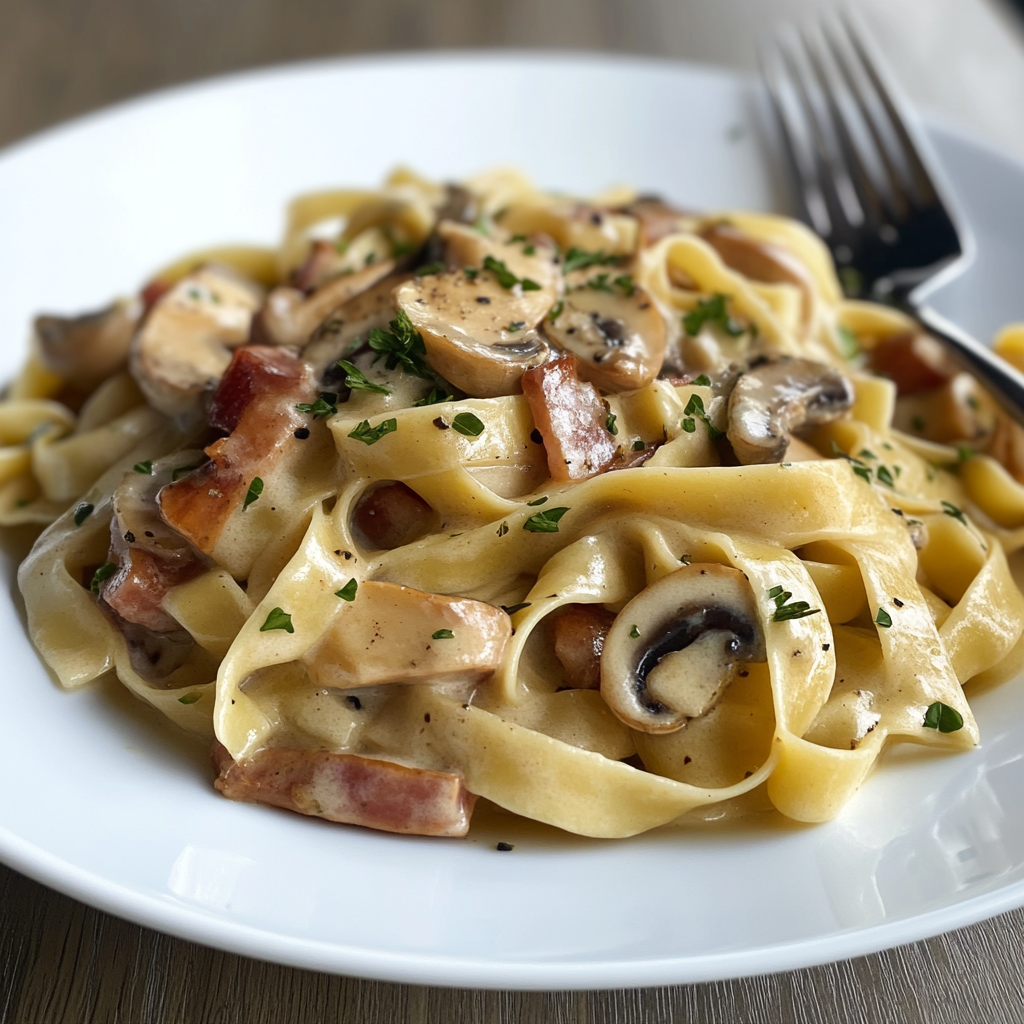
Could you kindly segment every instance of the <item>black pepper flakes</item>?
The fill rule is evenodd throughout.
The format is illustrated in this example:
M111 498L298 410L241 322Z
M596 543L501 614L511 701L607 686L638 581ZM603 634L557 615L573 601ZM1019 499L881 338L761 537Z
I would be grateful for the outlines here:
M823 643L822 646L822 650L826 652L830 650L831 644L829 643Z
M539 430L535 428L532 431L530 437L533 442L537 444L543 444L543 438Z
M476 296L476 302L480 304L490 304L491 300L488 296Z
M301 440L307 439L310 435L310 430L306 427L301 427L294 432L294 437Z
M347 695L345 699L347 704L354 710L361 710L362 706L360 699L353 695Z
M504 852L508 852L514 850L514 844L510 844L505 842L498 842L495 847L497 851Z
M443 417L439 416L432 421L434 425L437 429L444 430L450 429L450 425L445 421Z
M897 598L893 598L893 604L898 608L904 607L904 602Z
M136 537L131 531L127 531L124 535L124 540L130 544L135 543Z
M424 722L429 724L431 721L431 716L429 712L424 714Z

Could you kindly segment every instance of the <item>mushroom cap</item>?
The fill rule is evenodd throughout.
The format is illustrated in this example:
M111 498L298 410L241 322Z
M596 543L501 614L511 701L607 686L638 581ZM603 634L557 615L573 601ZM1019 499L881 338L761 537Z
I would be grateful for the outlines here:
M556 300L559 280L553 249L537 243L532 256L523 252L524 246L499 242L482 236L463 225L444 221L437 232L446 243L448 263L477 270L468 277L464 270L414 278L394 290L394 306L404 311L423 338L429 364L436 372L471 396L493 397L518 393L523 372L547 360L550 349L537 326ZM496 273L482 268L488 256L501 263L520 283L505 287Z
M744 575L736 569L713 563L694 564L670 573L644 589L622 609L608 633L601 658L601 695L614 713L629 727L651 734L672 733L713 708L733 676L737 663L765 661L766 650L753 593Z
M89 390L124 366L127 360L131 341L138 324L141 308L139 302L121 300L101 310L72 317L40 315L34 321L35 337L40 358L48 369L85 390Z
M790 433L802 427L827 423L849 410L853 402L853 389L848 379L837 369L814 361L786 356L758 358L737 380L730 396L727 436L740 463L746 465L776 463L782 460L789 445Z
M665 322L648 292L628 278L603 271L595 270L576 272L566 277L566 292L558 316L545 322L544 330L550 341L579 357L579 376L607 392L618 392L642 388L653 381L662 368L666 346Z
M209 263L185 277L154 304L131 345L130 370L150 404L163 413L173 416L196 412L203 394L215 387L231 360L231 350L247 341L252 318L262 298L262 289L230 268Z

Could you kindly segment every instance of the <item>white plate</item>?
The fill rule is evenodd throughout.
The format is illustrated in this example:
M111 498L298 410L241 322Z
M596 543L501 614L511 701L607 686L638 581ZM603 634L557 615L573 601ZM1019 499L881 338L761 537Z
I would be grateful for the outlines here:
M7 668L0 679L4 738L0 748L0 855L9 865L86 902L161 930L252 956L311 968L418 983L547 988L656 985L789 969L868 952L957 927L1024 903L1024 687L1020 681L978 696L974 704L985 744L970 754L934 755L913 747L897 750L838 819L829 825L664 830L628 841L590 841L493 817L463 842L382 835L223 800L214 793L204 751L111 685L65 694L50 681L24 635L16 598L1 595ZM286 199L305 188L375 181L395 163L410 162L432 177L458 177L500 161L525 166L546 186L581 193L626 180L695 208L778 206L750 86L723 73L647 60L486 54L323 63L243 75L148 97L39 136L0 155L0 373L9 376L21 357L27 322L36 309L77 311L135 286L168 257L206 243L276 239ZM932 136L978 235L980 258L945 307L981 334L1024 314L1018 269L1024 259L1024 169L950 131L932 127ZM495 852L497 838L516 843L512 853Z

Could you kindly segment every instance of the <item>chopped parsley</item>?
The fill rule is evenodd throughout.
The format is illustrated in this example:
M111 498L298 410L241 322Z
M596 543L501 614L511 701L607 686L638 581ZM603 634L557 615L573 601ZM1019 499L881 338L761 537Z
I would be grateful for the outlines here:
M947 501L943 500L941 503L944 513L959 521L966 526L968 525L967 520L963 512L958 507Z
M693 384L699 386L711 386L711 381L706 374L701 374L691 382Z
M425 363L426 350L421 334L415 330L413 324L404 310L399 310L396 318L389 323L390 333L377 328L370 329L368 340L369 347L377 354L374 361L383 357L387 369L392 370L400 366L404 372L429 380L433 378Z
M464 276L470 281L475 281L480 272L478 268L472 267L464 267L463 272Z
M337 394L329 392L321 392L315 403L304 403L296 404L295 409L301 413L313 415L314 419L327 417L337 413ZM369 389L377 387L373 384ZM345 361L339 361L339 366Z
M387 434L396 431L398 424L394 417L383 421L375 427L371 427L368 420L361 421L347 436L360 441L368 445L374 444Z
M255 477L251 483L246 494L243 504L243 510L246 509L259 498L263 491L264 487L264 483L260 477Z
M497 536L501 537L506 535L509 531L507 521L502 521L498 528L496 532Z
M849 361L855 358L860 353L860 347L856 337L853 331L842 325L837 326L837 333L843 357Z
M556 321L560 316L564 308L564 300L560 300L549 312L547 318L551 322Z
M282 629L289 633L294 633L294 628L292 624L291 615L279 607L275 607L269 614L264 623L260 628L260 632Z
M559 521L569 509L568 507L555 507L535 514L526 520L523 525L523 529L529 532L542 533L554 533L559 532Z
M345 385L351 389L386 395L392 395L392 390L386 387L369 381L363 372L350 362L340 358L336 364L346 372Z
M433 261L419 267L414 271L414 275L419 277L429 276L442 273L446 270L445 264L441 261Z
M545 504L549 500L548 496L542 496L526 504L529 506L537 506Z
M198 702L202 698L202 693L198 691L193 691L178 698L178 703L185 705L191 705Z
M608 433L614 436L618 434L617 417L614 413L609 413L606 419L606 429Z
M501 609L511 616L519 611L531 606L531 602L522 602L509 606L500 605Z
M889 613L883 608L879 607L876 614L874 621L878 625L884 628L888 628L892 626L892 619Z
M457 432L466 436L476 437L483 433L485 426L483 422L474 414L470 412L464 412L456 415L452 422L452 426Z
M513 333L522 331L526 326L526 321L511 321L505 329L508 331Z
M687 417L682 420L681 425L683 430L688 433L693 433L695 430L695 421L693 417Z
M863 293L864 287L864 278L860 271L850 266L845 266L838 269L838 275L844 294L849 298L857 298Z
M638 439L633 442L632 449L635 452L640 452L646 450L646 443L642 439Z
M811 609L807 601L797 601L789 603L792 593L784 590L782 586L775 586L768 591L768 598L775 602L775 610L771 620L778 622L796 619L819 613L820 609Z
M684 329L689 336L695 337L706 323L717 326L726 334L731 337L739 337L745 332L744 328L729 316L726 306L727 297L723 294L719 293L706 300L699 300L695 309L686 315L682 319Z
M145 461L136 463L133 467L133 470L138 473L145 475L152 475L153 460L147 460Z
M413 403L413 407L420 407L438 404L454 400L454 395L450 394L443 388L435 386L431 390L427 396Z
M491 272L502 287L506 289L510 289L520 284L523 291L536 291L541 290L541 285L529 278L520 278L510 271L505 263L488 254L483 261L483 268Z
M962 462L967 461L972 458L977 454L975 449L972 447L963 445L957 447L958 458Z
M172 482L176 482L181 477L199 468L201 464L193 464L174 469L171 476Z
M636 287L630 275L620 275L613 280L613 284L622 290L627 297L632 297L636 289Z
M572 246L566 253L563 266L563 273L569 274L573 271L587 268L597 265L618 265L623 261L623 257L618 255L608 255L604 251L594 252L588 252Z
M879 481L891 488L894 487L894 479L889 469L885 465L880 465L876 470L876 475Z
M613 293L613 289L609 281L610 274L607 272L603 272L588 280L585 287L591 290L609 293Z
M724 436L724 432L717 428L711 421L709 416L705 410L702 398L698 395L692 393L684 410L684 416L699 418L705 423L710 440L716 440ZM692 429L687 427L684 419L683 429L692 433Z
M354 601L357 593L358 583L355 578L351 578L339 591L335 592L335 596L345 601L350 602Z
M85 520L94 512L94 505L90 503L82 503L75 507L73 519L76 527L80 527Z
M90 584L90 589L93 594L99 595L100 585L117 571L118 567L117 563L107 562L97 568L95 571Z
M629 632L629 636L632 638L639 638L641 634L639 629L637 625L633 624Z
M442 628L434 632L431 637L432 640L449 639L453 639L454 635L451 629Z
M947 733L959 731L963 726L963 718L955 709L941 702L936 701L927 708L923 721L924 728L936 729L940 732Z

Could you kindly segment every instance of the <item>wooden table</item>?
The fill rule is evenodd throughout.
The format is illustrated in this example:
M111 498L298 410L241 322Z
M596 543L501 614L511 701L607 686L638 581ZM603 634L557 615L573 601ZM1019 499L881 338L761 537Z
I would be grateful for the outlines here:
M660 989L578 993L483 992L407 986L323 975L254 961L178 940L94 910L0 866L0 1022L305 1022L333 1020L365 1024L438 1021L450 1024L503 1022L802 1021L956 1022L1024 1020L1024 910L964 930L878 955L781 975ZM552 46L649 52L752 68L755 37L777 18L805 15L821 5L812 0L382 0L5 0L0 5L0 145L79 113L153 88L228 70L314 56L441 46ZM864 12L911 95L997 139L1003 146L1024 154L1024 45L1010 14L987 0L863 0ZM936 75L933 69L955 67L963 73ZM904 31L916 18L928 31Z

